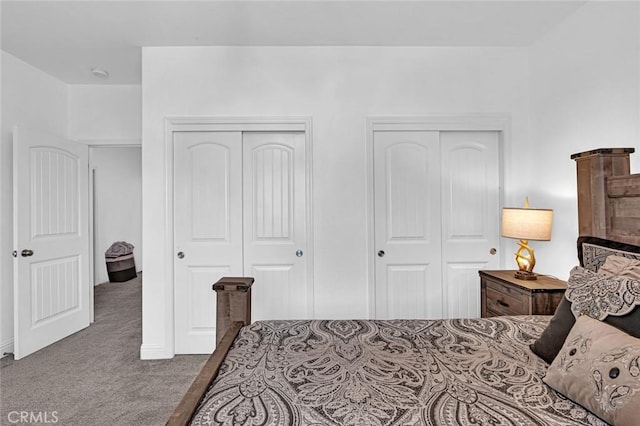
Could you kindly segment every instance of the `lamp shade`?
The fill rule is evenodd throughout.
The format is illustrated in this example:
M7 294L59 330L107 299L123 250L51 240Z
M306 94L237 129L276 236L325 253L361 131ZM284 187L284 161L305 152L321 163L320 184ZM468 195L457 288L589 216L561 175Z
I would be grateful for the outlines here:
M523 240L530 240L547 241L551 240L553 210L549 209L513 208L503 208L502 213L502 227L501 236Z

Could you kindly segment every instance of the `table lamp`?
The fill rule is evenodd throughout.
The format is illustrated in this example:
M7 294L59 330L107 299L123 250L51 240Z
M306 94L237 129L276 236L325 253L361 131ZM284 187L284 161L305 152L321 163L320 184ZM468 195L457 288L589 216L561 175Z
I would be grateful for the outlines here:
M528 240L546 241L550 241L552 228L553 210L549 209L537 209L529 208L528 198L527 197L524 208L518 208L506 207L502 209L502 227L501 234L503 237L512 238L520 240L518 244L519 248L515 255L518 268L514 275L517 279L532 280L536 280L537 276L533 271L535 264L535 259L534 250L528 244Z

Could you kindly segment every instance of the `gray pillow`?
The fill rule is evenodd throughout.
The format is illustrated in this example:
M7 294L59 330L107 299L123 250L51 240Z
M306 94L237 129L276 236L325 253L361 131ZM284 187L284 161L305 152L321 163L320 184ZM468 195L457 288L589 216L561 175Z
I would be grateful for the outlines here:
M543 380L551 387L575 402L583 406L609 423L619 426L630 426L638 424L638 414L640 410L640 340L584 314L575 323L558 355L549 368Z
M598 270L598 274L604 274L620 276L632 278L640 281L640 260L636 260L625 257L613 255L609 255L602 266Z

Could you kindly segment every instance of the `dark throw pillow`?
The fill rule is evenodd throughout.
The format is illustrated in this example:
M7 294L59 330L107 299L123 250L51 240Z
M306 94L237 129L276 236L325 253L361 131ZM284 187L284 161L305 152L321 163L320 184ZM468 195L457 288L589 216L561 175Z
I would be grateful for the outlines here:
M571 310L571 303L567 299L563 297L548 325L539 338L530 345L530 349L537 355L549 364L553 361L562 347L568 334L575 323L575 318Z

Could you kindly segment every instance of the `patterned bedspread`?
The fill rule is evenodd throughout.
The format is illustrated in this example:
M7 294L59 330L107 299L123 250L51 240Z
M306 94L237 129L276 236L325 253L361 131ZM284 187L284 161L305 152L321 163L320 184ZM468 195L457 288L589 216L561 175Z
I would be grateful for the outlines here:
M456 425L602 425L606 424L589 412L558 394L541 381L548 366L529 350L528 344L542 332L550 317L519 316L484 319L435 320L318 320L257 322L242 329L226 359L218 377L208 392L192 422L196 425Z

